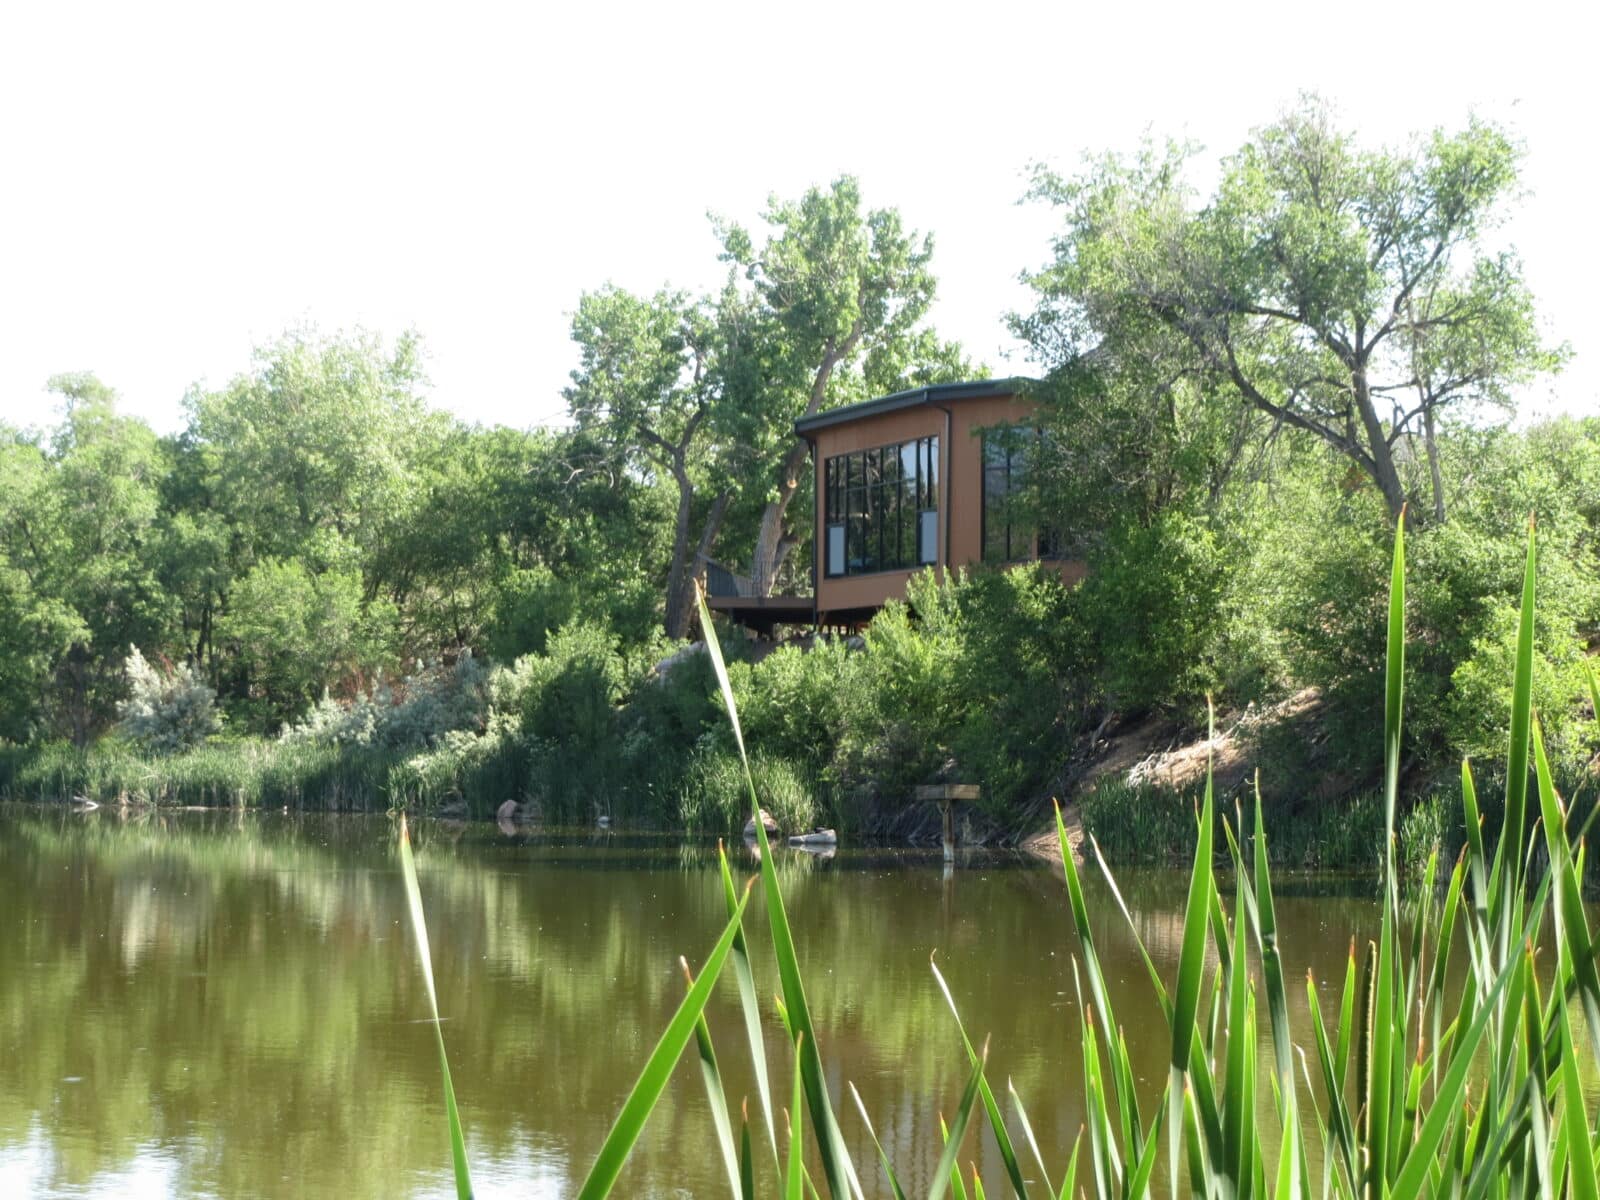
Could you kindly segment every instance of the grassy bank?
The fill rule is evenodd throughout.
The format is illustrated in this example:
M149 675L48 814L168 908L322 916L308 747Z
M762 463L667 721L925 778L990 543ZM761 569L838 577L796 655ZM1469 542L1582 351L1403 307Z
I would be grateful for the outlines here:
M514 742L473 747L474 753L418 754L399 749L250 739L216 742L171 755L151 755L117 739L104 739L83 750L61 743L0 747L0 797L47 802L81 798L104 804L124 802L160 805L274 807L336 811L369 811L401 806L426 811L457 805L473 816L490 816L501 801L525 795L530 768L524 748Z

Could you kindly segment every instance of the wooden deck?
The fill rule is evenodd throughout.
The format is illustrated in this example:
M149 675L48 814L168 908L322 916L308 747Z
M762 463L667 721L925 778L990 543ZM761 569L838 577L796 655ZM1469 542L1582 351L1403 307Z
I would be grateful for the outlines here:
M707 598L708 607L714 612L720 613L762 635L769 635L777 625L813 625L816 615L814 598L810 596L790 596L778 595L765 597L751 596L711 596Z

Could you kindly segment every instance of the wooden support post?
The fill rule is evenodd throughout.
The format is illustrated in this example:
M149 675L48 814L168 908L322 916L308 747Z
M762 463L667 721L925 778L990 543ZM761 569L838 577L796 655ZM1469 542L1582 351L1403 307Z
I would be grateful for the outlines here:
M915 790L915 798L919 801L935 801L940 804L942 817L942 839L945 862L953 862L955 857L956 838L953 805L957 800L974 801L980 798L981 788L974 784L945 783L941 784L918 786Z

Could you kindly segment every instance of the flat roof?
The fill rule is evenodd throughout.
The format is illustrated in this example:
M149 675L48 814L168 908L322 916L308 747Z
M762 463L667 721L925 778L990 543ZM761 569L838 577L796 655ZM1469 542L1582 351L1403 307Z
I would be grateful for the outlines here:
M821 429L906 408L964 400L1017 394L1035 381L1029 378L1012 376L1005 378L941 384L905 390L888 395L831 409L797 421L794 426L796 434L809 440L814 433Z

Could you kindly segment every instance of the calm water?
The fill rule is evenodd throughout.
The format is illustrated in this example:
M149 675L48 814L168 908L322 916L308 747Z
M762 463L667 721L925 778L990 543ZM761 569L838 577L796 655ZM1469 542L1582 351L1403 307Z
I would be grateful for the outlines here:
M0 807L0 1196L404 1197L453 1195L434 1050L387 819L210 813L142 815ZM423 823L416 839L448 1045L480 1196L571 1196L684 988L676 957L703 957L725 920L713 848L602 834L503 836L492 827ZM975 1038L991 1035L990 1079L1015 1081L1055 1175L1083 1121L1070 924L1061 874L1019 858L975 857L947 873L936 856L846 851L827 861L785 851L779 867L834 1092L854 1081L909 1191L924 1190L939 1148L935 1113L954 1110L966 1072L959 1039L927 966L935 950ZM726 1191L697 1067L686 1060L617 1189L627 1196L718 1196ZM1370 886L1297 888L1285 879L1277 897L1287 980L1319 979L1330 1020L1350 937L1376 934ZM1120 916L1090 880L1099 943L1152 1104L1164 1079L1166 1051L1156 1007ZM1177 957L1184 879L1167 872L1125 876L1122 888L1158 964L1170 978ZM732 975L710 1018L733 1104L750 1089ZM870 1195L882 1194L859 1118L847 1099L839 1113ZM778 990L758 911L752 941L768 998ZM968 1142L981 1172L1000 1183L993 1144ZM1307 1029L1303 988L1290 987L1295 1027ZM775 1087L787 1095L788 1075L774 1035Z

